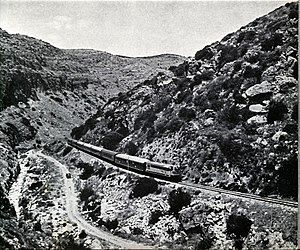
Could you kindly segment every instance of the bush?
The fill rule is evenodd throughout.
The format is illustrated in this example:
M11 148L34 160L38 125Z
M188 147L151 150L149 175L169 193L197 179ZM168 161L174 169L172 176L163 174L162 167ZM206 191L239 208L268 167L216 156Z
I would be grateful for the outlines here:
M135 120L134 125L134 129L137 130L141 128L147 128L151 126L157 118L154 111L150 108L150 109L144 111L138 114L137 118Z
M179 189L171 191L168 197L168 202L170 206L170 211L176 215L178 215L178 213L184 206L188 206L189 205L191 201L191 197L189 193L184 192L180 187Z
M119 133L115 132L108 132L101 140L101 144L106 148L112 150L114 150L120 142L124 137L124 136Z
M167 123L165 127L164 126L164 130L169 130L171 132L175 132L179 131L183 124L183 121L180 119L176 117L174 118L173 118L168 122Z
M237 59L239 55L237 48L234 46L228 46L222 45L221 48L221 53L219 58L218 59L218 67L221 68L227 63L231 62Z
M272 37L266 38L263 42L262 40L261 46L263 51L271 51L275 49L278 46L283 44L283 35L280 33L276 33L271 36Z
M234 125L238 124L240 121L241 120L240 113L236 105L226 105L223 110L219 113L219 120L221 121L225 121L230 123Z
M80 200L86 203L91 196L94 195L94 192L92 188L86 186L86 187L83 188L79 195Z
M195 250L206 250L210 249L213 245L213 239L208 237L204 237L204 238L197 242L195 246Z
M232 214L234 215L230 215L226 222L226 227L227 233L230 237L234 239L235 243L235 245L234 243L236 249L242 249L243 245L243 241L242 238L247 237L249 233L253 222L243 215L236 215Z
M83 169L83 173L80 175L80 179L85 180L86 180L92 176L94 172L94 169L92 165L88 164L85 165L87 166Z
M159 221L159 219L163 214L163 212L159 210L156 210L152 212L150 217L149 220L149 224L153 225Z
M236 162L238 160L238 156L240 156L242 151L242 145L239 143L234 141L231 137L222 136L218 139L217 144L219 147L224 156L226 157L228 161L232 162Z
M285 197L290 198L292 197L293 199L297 200L298 196L298 178L297 180L298 174L298 162L297 155L293 155L287 160L282 163L282 167L278 170L278 193Z
M186 120L190 120L195 118L196 117L196 113L194 109L190 108L182 107L179 111L178 115L179 117L184 119Z
M245 78L250 78L254 77L258 79L260 79L262 72L260 68L258 67L253 67L249 65L244 69L243 76Z
M129 143L128 141L124 147L125 149L125 153L129 154L130 155L136 155L136 152L137 154L139 148L138 147L138 146L131 141L129 141Z
M202 60L207 59L207 60L211 59L214 55L214 53L209 45L207 46L206 46L201 50L196 52L195 57L196 60Z
M283 120L288 111L287 107L283 101L276 101L272 100L269 105L269 111L267 115L267 121L268 123L272 123L275 121L279 120Z
M150 178L144 177L138 180L132 191L130 195L130 198L134 198L147 196L148 194L156 192L158 188L158 184L156 180L154 178Z

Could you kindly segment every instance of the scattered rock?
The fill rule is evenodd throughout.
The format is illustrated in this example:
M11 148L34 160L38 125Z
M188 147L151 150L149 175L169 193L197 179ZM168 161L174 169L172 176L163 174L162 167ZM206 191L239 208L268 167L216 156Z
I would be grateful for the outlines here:
M246 95L249 97L255 97L255 96L263 94L267 94L271 93L275 90L275 86L272 84L266 81L263 82L255 85L251 87L246 90Z
M248 119L247 122L249 124L262 124L267 123L267 119L266 116L261 115L258 115L254 116Z
M249 108L250 111L256 113L267 113L268 111L266 110L266 106L264 106L260 104L252 104L254 105L250 105Z
M272 140L277 141L283 140L282 139L287 137L289 135L287 133L282 131L280 131L276 132L272 137Z

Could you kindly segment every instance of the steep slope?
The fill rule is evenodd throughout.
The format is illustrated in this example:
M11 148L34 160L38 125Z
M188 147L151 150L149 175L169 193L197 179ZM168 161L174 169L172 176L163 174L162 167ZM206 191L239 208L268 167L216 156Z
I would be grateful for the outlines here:
M17 34L10 34L0 28L0 144L1 149L0 156L0 172L2 176L0 186L1 215L0 222L0 246L15 247L21 246L26 247L42 247L33 242L31 237L22 233L23 228L18 231L15 213L8 199L8 193L20 170L20 163L22 159L18 159L18 155L32 148L41 148L55 140L64 138L74 126L80 124L110 97L133 86L158 71L167 72L168 67L183 60L183 57L175 55L163 55L146 58L127 58L93 50L62 50L40 40ZM25 230L29 232L32 228L26 228L26 224L19 220L19 225L23 225ZM30 238L27 243L23 236Z
M197 52L193 59L176 67L169 68L177 75L173 78L162 73L138 85L128 92L111 99L81 126L74 129L71 134L74 138L112 149L146 157L158 161L166 161L172 164L179 165L184 178L204 184L263 195L269 195L297 199L297 131L298 109L297 99L298 77L298 52L297 48L298 30L298 4L294 2L286 5L254 21L231 34Z

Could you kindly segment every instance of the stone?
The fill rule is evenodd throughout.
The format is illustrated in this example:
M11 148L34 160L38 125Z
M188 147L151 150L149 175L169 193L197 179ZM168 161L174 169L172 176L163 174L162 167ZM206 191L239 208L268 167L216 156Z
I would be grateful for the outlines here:
M205 126L210 126L214 124L214 119L213 118L209 118L205 120L204 123Z
M280 131L276 132L272 137L272 140L277 141L281 140L281 138L285 138L288 134L287 133L282 131Z
M267 113L268 111L266 110L266 106L264 106L260 104L254 104L249 106L249 111L256 113Z
M275 87L270 83L266 81L263 82L255 85L251 87L246 90L246 95L249 97L253 97L261 94L265 94L272 93L274 91Z
M262 124L267 123L267 119L266 116L262 115L258 115L254 116L248 119L247 122L249 124Z

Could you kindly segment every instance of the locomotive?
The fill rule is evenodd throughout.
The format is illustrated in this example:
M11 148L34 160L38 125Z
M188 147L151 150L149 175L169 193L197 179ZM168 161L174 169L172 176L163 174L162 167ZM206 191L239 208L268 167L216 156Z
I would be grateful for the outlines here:
M109 162L122 167L126 169L161 177L169 179L176 181L181 181L181 176L176 167L172 165L150 161L150 160L143 158L120 153L103 148L72 139L66 139L69 145L82 151L98 158L103 159Z

